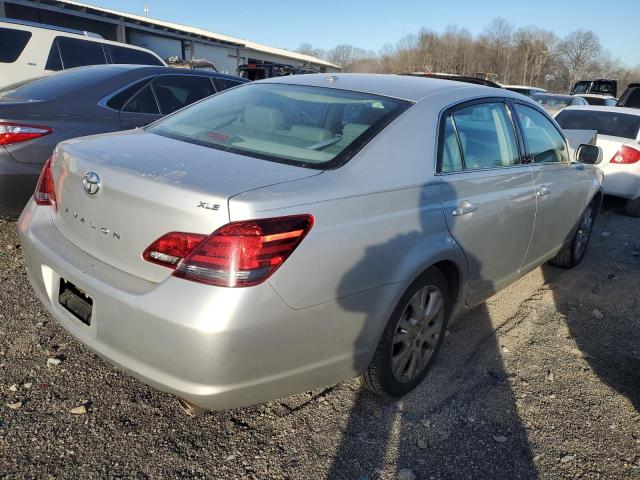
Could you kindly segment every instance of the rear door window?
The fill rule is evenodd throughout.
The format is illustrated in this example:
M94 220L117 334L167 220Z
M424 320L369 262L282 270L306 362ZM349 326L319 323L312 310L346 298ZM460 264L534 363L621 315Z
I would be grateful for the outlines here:
M3 27L0 30L0 63L14 63L19 57L28 43L32 35L31 32Z
M240 82L224 78L219 78L213 77L213 81L217 91L222 91L236 86L244 82Z
M535 163L569 163L569 157L565 140L556 127L541 113L536 109L520 104L516 104L515 108L522 127L525 143L529 157Z
M122 109L129 99L135 94L143 88L146 84L150 82L150 78L146 78L127 87L109 99L106 103L108 107L113 109L118 110Z
M88 65L98 65L107 63L104 51L101 43L66 37L56 37L56 41L61 55L63 68L68 69Z
M440 150L441 166L440 171L443 173L450 173L463 170L462 156L457 134L451 117L449 114L446 118L442 140L440 146Z
M55 40L52 44L47 60L45 67L45 70L56 71L62 70L64 68L62 62L58 45Z
M157 97L161 113L166 115L208 96L213 95L215 90L210 78L206 77L191 75L162 75L153 81L153 87Z
M126 112L134 113L155 114L159 114L160 112L153 92L150 85L147 85L129 100L126 104L123 110Z
M520 163L514 127L505 104L500 102L492 102L468 106L455 111L452 115L452 120L457 131L458 141L462 151L464 167L469 170L483 169L512 166ZM454 157L452 162L457 162Z
M159 59L150 53L135 49L113 45L109 45L105 44L105 46L109 51L111 59L111 63L118 64L128 64L151 65L163 65Z

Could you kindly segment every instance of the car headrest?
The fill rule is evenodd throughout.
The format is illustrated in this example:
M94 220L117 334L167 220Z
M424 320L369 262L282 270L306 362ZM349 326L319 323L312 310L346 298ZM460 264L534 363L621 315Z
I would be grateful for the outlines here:
M244 123L248 128L262 131L273 132L283 127L285 122L283 114L279 110L272 108L252 105L244 107Z
M290 128L289 135L298 139L299 139L316 143L321 142L328 139L332 137L331 133L327 130L318 127L314 127L305 125L295 125Z

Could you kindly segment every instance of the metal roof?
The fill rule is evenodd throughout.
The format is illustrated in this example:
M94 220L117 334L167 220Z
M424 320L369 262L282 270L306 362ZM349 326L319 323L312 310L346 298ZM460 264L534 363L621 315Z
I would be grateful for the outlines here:
M256 81L252 83L275 83L314 86L356 91L414 101L418 101L428 96L447 91L456 90L470 98L477 97L496 96L523 99L522 95L507 90L472 84L451 80L438 79L390 74L329 73L322 73L318 74L310 74L276 77Z
M311 56L246 40L240 39L222 34L198 28L165 21L143 16L119 11L96 6L71 0L55 0L51 1L43 0L45 1L34 2L36 7L40 6L60 4L70 7L69 10L81 9L85 13L98 12L102 14L106 14L112 17L120 17L125 20L157 27L161 30L157 33L162 33L162 30L166 30L165 34L175 32L223 43L231 44L237 46L260 52L276 55L301 61L335 68L339 67L316 57Z

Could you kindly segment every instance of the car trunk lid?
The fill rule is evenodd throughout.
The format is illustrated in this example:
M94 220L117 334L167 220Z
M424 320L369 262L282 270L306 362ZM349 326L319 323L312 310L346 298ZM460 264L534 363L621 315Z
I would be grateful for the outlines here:
M87 137L61 143L52 160L52 168L55 184L58 207L53 216L56 227L72 243L98 259L114 267L150 281L162 281L171 270L142 260L142 253L154 240L171 231L209 234L229 221L228 199L237 194L257 188L319 174L319 171L261 160L179 141L138 130L128 132Z

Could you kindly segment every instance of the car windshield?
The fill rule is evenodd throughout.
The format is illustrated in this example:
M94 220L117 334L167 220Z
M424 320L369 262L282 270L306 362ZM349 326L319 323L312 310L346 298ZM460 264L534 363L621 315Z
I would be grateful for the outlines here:
M555 118L559 125L564 129L587 130L597 130L599 135L606 135L633 139L637 138L640 127L640 116L622 113L605 111L583 110L562 110Z
M533 99L541 105L546 107L559 108L563 108L568 106L572 104L574 97L570 96L550 95L540 94L536 94L531 97Z
M282 84L254 83L229 90L197 103L148 127L150 132L183 141L263 159L320 169L334 168L344 163L368 141L391 121L412 104L408 101L364 93L328 88Z

